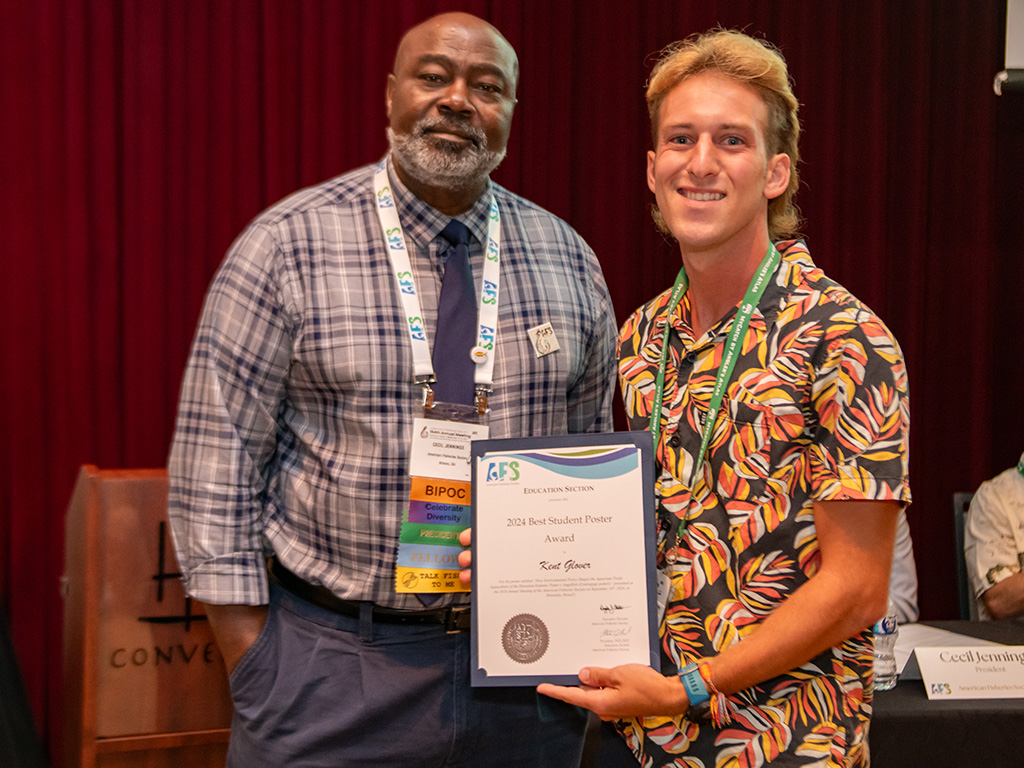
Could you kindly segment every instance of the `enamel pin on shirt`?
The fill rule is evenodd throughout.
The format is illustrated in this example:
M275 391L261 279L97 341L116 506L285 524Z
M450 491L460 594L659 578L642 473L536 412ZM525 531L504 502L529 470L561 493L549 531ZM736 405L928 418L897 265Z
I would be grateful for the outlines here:
M561 349L550 322L547 322L529 329L527 331L532 343L537 357L542 357L557 351Z

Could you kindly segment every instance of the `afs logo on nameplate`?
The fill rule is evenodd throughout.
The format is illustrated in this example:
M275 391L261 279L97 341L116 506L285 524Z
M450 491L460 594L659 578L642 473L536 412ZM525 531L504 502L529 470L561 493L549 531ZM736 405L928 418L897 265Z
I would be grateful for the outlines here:
M1024 646L1010 646L988 645L984 646L962 646L918 647L914 650L929 699L992 699L1024 697Z

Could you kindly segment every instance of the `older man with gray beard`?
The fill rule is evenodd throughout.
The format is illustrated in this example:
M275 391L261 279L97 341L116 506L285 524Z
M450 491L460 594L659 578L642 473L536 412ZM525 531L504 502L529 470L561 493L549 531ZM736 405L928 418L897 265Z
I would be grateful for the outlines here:
M565 222L490 181L489 174L504 157L516 97L518 62L514 50L495 28L476 17L456 12L432 18L409 31L401 41L386 92L390 153L382 160L293 195L259 215L235 242L211 284L185 376L170 461L172 529L188 592L204 604L228 670L235 708L229 766L577 766L586 719L580 709L539 696L532 688L472 689L469 682L468 594L455 590L423 595L408 592L402 558L412 515L410 464L413 424L436 401L488 418L491 438L609 431L614 380L615 320L600 267L591 249ZM460 265L471 314L440 309L454 263ZM447 362L436 362L443 344Z

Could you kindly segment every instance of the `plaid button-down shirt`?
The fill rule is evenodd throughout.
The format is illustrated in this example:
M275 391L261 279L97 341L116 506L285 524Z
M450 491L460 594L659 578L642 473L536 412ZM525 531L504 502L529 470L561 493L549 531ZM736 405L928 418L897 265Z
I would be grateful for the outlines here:
M405 318L377 217L371 180L375 166L366 166L291 196L261 214L232 245L209 290L183 382L176 431L169 461L171 527L189 594L214 604L261 604L269 598L263 558L272 553L305 580L327 586L339 597L401 608L422 607L415 596L395 594L394 573L399 531L410 490L408 463L412 421L420 412L421 389L413 381L412 353ZM478 287L481 278L489 196L495 194L502 217L501 296L489 435L493 438L610 431L615 369L615 321L605 282L593 251L564 221L493 183L471 210L459 217L471 230L470 261ZM450 219L404 190L390 172L429 337L435 326L441 271L438 255L447 246L439 234ZM526 330L550 321L560 350L538 358ZM465 594L444 596L437 605L467 600Z

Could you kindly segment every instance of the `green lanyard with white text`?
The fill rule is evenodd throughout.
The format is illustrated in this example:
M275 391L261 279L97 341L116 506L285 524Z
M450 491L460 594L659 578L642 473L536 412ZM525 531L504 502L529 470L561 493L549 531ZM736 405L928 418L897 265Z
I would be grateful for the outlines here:
M727 340L704 423L700 451L696 457L688 485L692 492L694 481L701 469L715 420L723 398L725 389L735 367L752 314L781 258L775 244L771 244L750 284L735 317L732 329ZM678 273L666 312L666 324L655 387L654 403L651 413L649 430L652 436L656 452L661 428L661 416L664 393L664 382L667 365L671 315L689 285L684 266Z

